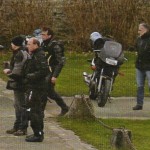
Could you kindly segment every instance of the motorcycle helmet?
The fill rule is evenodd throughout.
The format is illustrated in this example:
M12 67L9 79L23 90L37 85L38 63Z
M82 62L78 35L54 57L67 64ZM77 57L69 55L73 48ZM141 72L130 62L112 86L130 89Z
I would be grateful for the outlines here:
M94 43L97 39L101 39L102 37L102 35L98 32L92 32L90 36L90 40L92 41L93 45Z

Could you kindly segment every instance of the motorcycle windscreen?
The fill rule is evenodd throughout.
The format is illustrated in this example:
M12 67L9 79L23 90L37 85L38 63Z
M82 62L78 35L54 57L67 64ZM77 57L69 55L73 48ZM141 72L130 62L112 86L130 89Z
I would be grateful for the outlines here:
M99 55L99 56L102 60L102 61L106 62L107 57L108 58L117 60L120 55L121 55L122 51L122 45L120 43L113 41L106 41L103 48L102 49Z

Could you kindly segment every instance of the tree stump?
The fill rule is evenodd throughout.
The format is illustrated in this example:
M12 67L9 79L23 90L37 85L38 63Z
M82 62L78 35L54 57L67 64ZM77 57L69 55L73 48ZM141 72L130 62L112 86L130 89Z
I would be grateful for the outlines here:
M112 147L116 148L114 149L125 150L131 150L132 146L131 139L131 131L122 129L113 129L113 134L111 139L111 143Z
M95 117L93 116L94 112L93 106L90 99L89 98L84 96L85 95L76 95L73 100L71 105L69 111L66 116L70 117L68 118L72 118L87 119L94 119Z

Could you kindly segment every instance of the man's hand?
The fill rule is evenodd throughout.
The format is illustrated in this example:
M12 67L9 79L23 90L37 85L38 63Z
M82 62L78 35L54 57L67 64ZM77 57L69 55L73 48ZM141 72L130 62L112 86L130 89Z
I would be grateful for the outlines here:
M10 74L11 72L11 70L9 69L5 69L2 71L6 74Z
M51 79L51 83L55 84L57 79L58 78L52 77Z

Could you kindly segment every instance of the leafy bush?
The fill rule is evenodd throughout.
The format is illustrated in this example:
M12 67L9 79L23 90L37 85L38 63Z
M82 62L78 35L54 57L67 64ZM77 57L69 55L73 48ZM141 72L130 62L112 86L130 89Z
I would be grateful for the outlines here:
M79 46L83 48L81 49L87 50L89 45L87 45L90 33L94 31L98 31L104 35L109 35L113 37L115 37L115 39L123 44L124 48L126 48L130 45L133 45L134 39L136 38L137 34L137 27L140 21L150 22L149 16L148 15L150 11L149 7L148 2L140 0L87 0L72 0L71 2L66 1L65 8L64 6L65 11L64 12L67 18L68 28L69 26L71 32L70 37L73 41L75 45L81 45Z
M1 0L0 7L0 22L1 26L0 33L0 38L1 44L8 43L13 36L20 34L32 34L33 30L42 26L47 25L53 28L56 33L60 37L64 40L68 41L68 46L73 47L68 50L79 51L88 51L90 47L89 37L90 33L94 31L98 31L102 33L102 35L106 36L108 35L114 37L118 41L122 43L124 48L125 49L134 44L134 41L137 35L137 29L139 22L144 21L150 24L150 17L149 19L150 9L149 10L150 4L148 0L85 0L72 0L56 1L48 0L11 0Z

